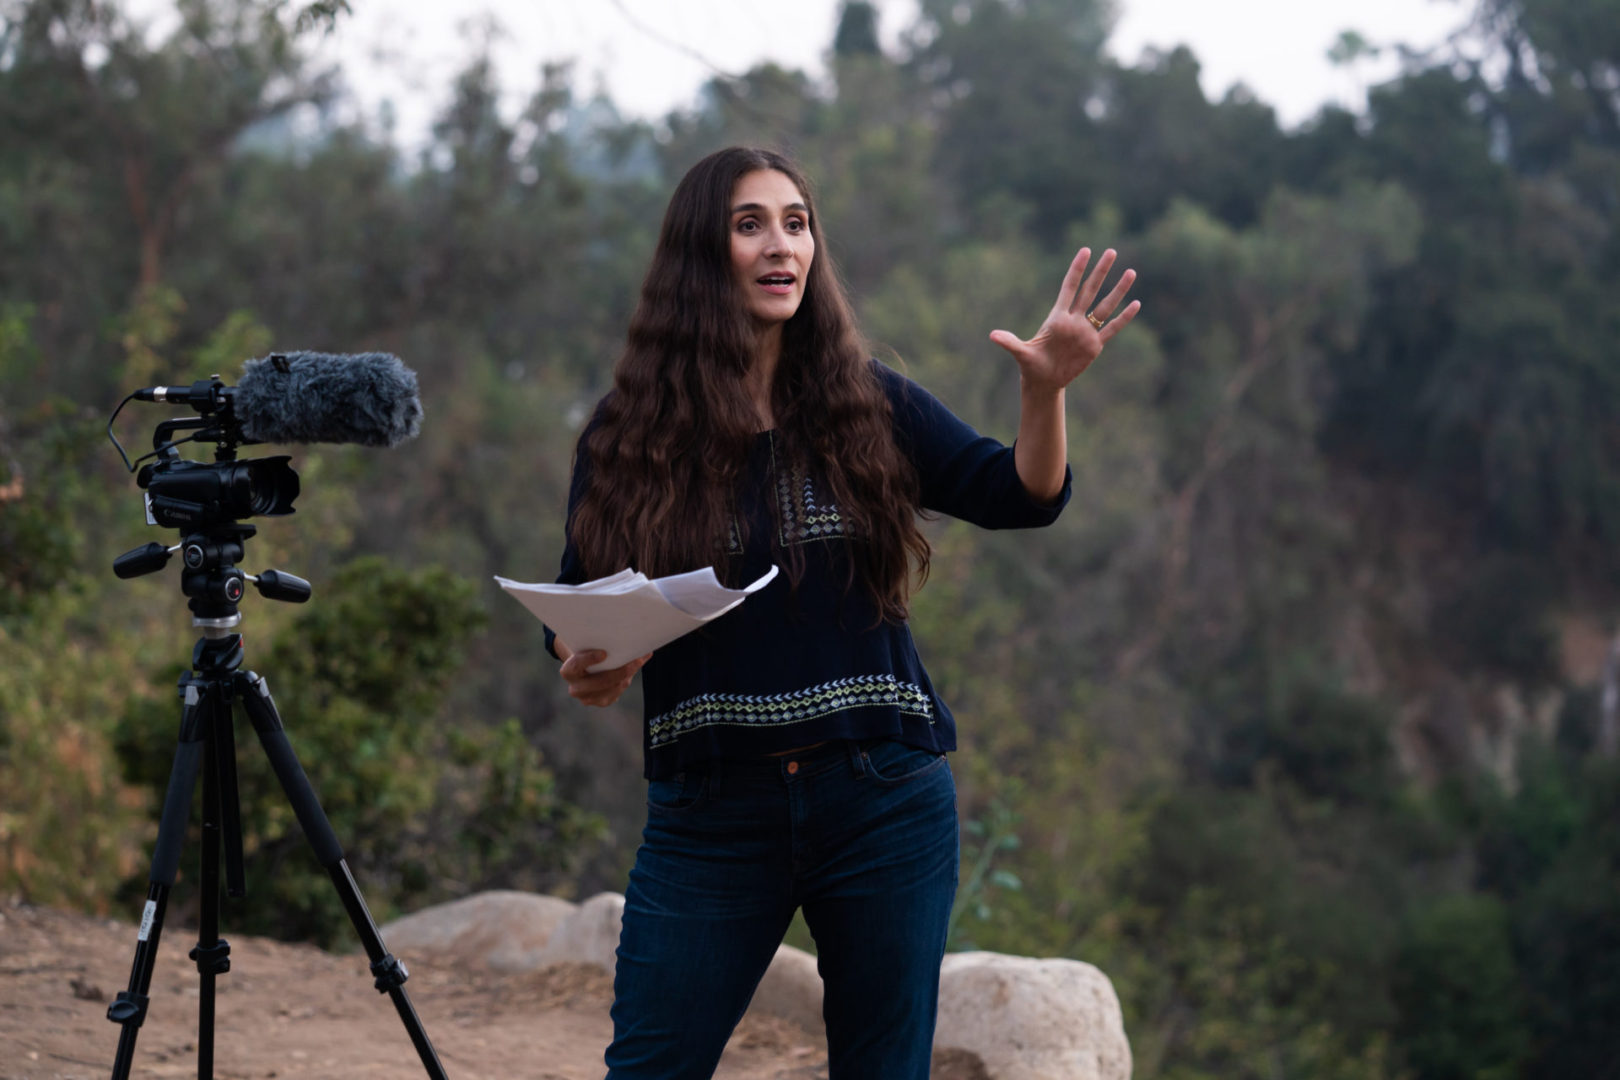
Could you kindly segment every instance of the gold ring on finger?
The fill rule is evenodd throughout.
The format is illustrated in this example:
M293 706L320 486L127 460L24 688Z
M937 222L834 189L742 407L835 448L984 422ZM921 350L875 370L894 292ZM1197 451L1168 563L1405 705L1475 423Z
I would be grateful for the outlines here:
M1093 312L1087 312L1086 319L1098 330L1104 329L1105 320L1101 319Z

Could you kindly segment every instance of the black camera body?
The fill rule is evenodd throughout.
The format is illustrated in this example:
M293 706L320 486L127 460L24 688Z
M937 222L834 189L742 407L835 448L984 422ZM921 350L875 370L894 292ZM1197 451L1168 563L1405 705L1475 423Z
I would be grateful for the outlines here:
M225 460L209 463L176 458L142 466L136 482L146 493L147 509L152 522L162 527L189 530L255 516L279 516L294 513L293 503L300 491L299 479L287 455L259 459Z

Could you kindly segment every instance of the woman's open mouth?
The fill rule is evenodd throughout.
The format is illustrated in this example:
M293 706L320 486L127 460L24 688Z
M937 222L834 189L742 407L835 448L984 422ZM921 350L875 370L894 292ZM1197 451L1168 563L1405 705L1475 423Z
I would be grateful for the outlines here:
M774 295L790 295L797 278L790 274L771 274L760 277L756 282L765 289L765 291Z

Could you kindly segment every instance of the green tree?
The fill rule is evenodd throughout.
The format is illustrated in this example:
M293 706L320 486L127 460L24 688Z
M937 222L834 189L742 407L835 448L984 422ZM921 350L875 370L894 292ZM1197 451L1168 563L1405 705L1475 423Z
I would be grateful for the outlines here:
M1521 1076L1530 1048L1521 978L1513 957L1507 910L1495 898L1461 895L1420 908L1405 928L1394 963L1394 990L1400 1017L1396 1041L1405 1059L1419 1076L1441 1080Z
M833 52L837 57L880 56L882 51L878 37L878 12L872 4L863 0L846 0L840 7L838 24L833 43Z
M129 305L139 306L167 281L166 267L190 198L215 183L238 138L251 128L330 97L330 77L306 71L296 39L296 17L283 2L261 3L250 0L186 0L179 4L180 24L156 49L115 5L20 1L7 6L4 59L0 71L0 144L30 150L0 155L0 186L12 191L5 226L17 242L0 261L0 287L11 300L28 300L42 312L58 312L39 329L40 347L56 359L41 384L50 387L110 390L107 369L96 363L96 327Z
M928 40L911 61L918 78L946 102L940 118L939 161L984 236L1025 215L1048 245L1066 241L1065 225L1087 216L1095 200L1103 196L1106 171L1096 151L1095 124L1086 107L1099 89L1107 24L1106 8L1099 3L1050 0L1016 3L1006 0L928 0L920 6Z
M1272 109L1239 84L1217 103L1206 100L1199 83L1200 64L1183 45L1165 53L1149 51L1136 67L1109 66L1090 113L1096 114L1096 143L1086 149L1109 171L1103 196L1118 203L1126 226L1134 232L1145 229L1178 199L1196 203L1229 225L1246 226L1260 218L1273 187L1279 182L1287 146Z

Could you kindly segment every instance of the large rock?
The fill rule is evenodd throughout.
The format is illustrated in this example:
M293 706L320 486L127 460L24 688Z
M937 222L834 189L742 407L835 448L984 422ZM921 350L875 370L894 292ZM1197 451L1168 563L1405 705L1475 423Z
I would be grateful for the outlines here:
M556 897L504 890L484 892L456 901L430 907L386 924L379 929L388 948L397 955L447 954L472 963L482 963L501 971L525 970L525 959L544 947L561 924L576 911L576 904Z
M623 895L604 891L582 903L558 925L545 945L524 959L527 966L538 968L560 963L581 963L598 965L612 975L616 967L616 951L619 940L625 901Z
M624 899L619 893L602 893L584 902L555 929L545 946L519 961L525 967L539 968L558 963L596 964L612 974L616 965L616 951L621 931ZM784 944L777 951L749 1006L750 1014L775 1016L793 1022L813 1033L825 1032L821 1012L823 987L813 955Z
M804 951L788 945L780 945L748 1008L749 1014L775 1016L792 1022L812 1033L825 1036L825 1026L822 1014L823 986L815 957Z
M947 955L942 966L939 1018L934 1042L937 1049L958 1048L977 1054L994 1080L1128 1080L1133 1066L1119 1002L1108 978L1092 965L1069 959L1034 959L982 952Z

